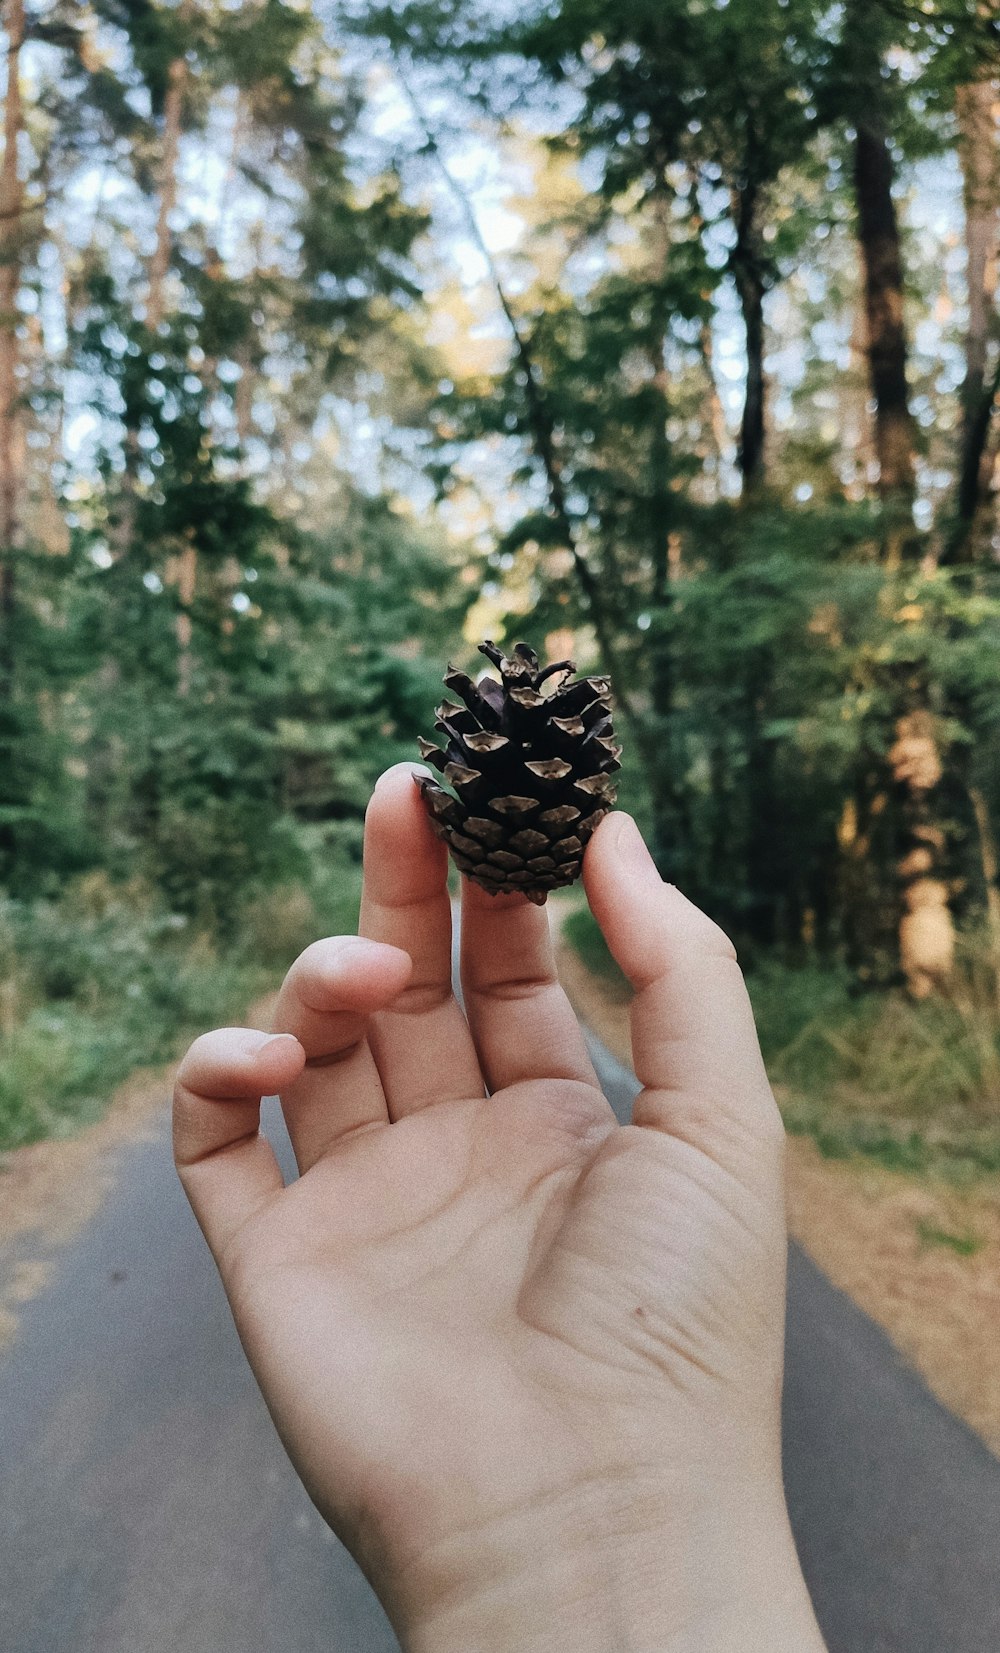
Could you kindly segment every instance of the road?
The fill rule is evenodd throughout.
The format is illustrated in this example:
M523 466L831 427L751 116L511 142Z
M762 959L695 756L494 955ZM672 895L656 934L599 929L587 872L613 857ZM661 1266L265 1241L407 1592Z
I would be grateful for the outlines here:
M54 1257L50 1283L21 1313L19 1335L0 1360L0 1648L11 1653L391 1653L397 1643L367 1584L312 1508L287 1463L243 1360L213 1268L171 1169L166 1116L152 1138L122 1146L113 1189L83 1232ZM877 1329L794 1248L790 1268L785 1426L786 1474L793 1525L830 1653L996 1653L1000 1646L1000 1465L965 1427L942 1410ZM599 1048L602 1082L621 1117L627 1117L635 1081ZM40 1260L37 1246L19 1260Z

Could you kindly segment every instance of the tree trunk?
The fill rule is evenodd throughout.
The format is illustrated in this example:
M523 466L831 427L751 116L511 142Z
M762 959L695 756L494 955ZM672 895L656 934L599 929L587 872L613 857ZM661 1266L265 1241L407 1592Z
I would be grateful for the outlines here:
M169 270L172 242L171 218L177 202L179 153L184 100L189 74L187 59L183 55L173 59L169 66L163 112L162 154L159 175L159 198L155 242L147 273L146 325L151 334L158 331L166 314L166 278ZM175 626L177 649L177 692L183 698L189 694L192 675L192 625L191 612L197 584L198 566L196 547L189 536L173 563L179 605ZM180 20L190 13L190 0L182 0Z
M710 439L710 452L714 464L715 496L716 501L722 498L722 479L729 443L724 412L716 381L713 363L714 349L710 325L704 323L699 334L699 353L704 369L708 402L707 434Z
M162 146L157 178L158 200L154 245L146 270L145 324L151 335L157 332L166 314L166 278L169 268L172 243L171 217L177 201L177 175L184 97L189 70L184 55L172 60L167 72L167 88L164 100ZM124 465L118 511L114 529L114 551L119 560L128 555L134 538L136 510L136 477L140 454L138 435L129 411L125 410ZM177 17L181 24L190 13L192 0L183 0Z
M988 492L990 463L988 438L993 406L1000 388L1000 334L995 313L1000 255L1000 135L997 124L998 93L996 84L985 78L957 88L956 103L963 182L967 260L968 326L966 338L966 369L962 392L962 416L955 529L944 560L958 562L974 560L976 520ZM998 347L998 362L989 370L990 344Z
M922 999L947 985L954 965L955 937L948 882L941 872L947 843L937 794L943 775L935 720L926 707L926 692L920 692L913 710L905 712L896 720L896 739L888 755L900 803L899 874L903 907L900 923L900 962L912 996Z
M20 434L18 371L19 357L17 297L21 272L24 194L18 166L18 146L23 123L20 75L20 54L25 36L24 0L8 0L3 12L7 35L7 82L4 113L4 149L0 173L0 692L8 697L13 687L16 592L15 554L20 544L23 456Z
M919 553L911 517L915 478L914 427L908 401L903 265L898 221L892 191L894 171L884 104L881 51L866 7L855 6L849 19L856 56L854 178L871 396L875 402L874 443L879 472L878 490L888 509L882 559L890 573ZM891 802L891 831L875 833L883 849L872 867L895 903L899 966L914 996L926 996L948 978L954 953L954 920L950 903L950 885L942 870L946 852L946 831L938 818L941 772L934 717L928 707L928 684L907 680L890 665L886 685L892 734L888 759L887 794ZM876 812L861 798L861 815L876 823Z
M649 351L653 395L651 409L649 452L649 552L651 568L650 603L654 624L649 636L649 676L654 756L649 771L652 812L652 851L662 874L671 880L686 880L687 869L681 858L689 839L685 821L684 799L674 738L675 676L674 643L667 624L673 600L671 569L671 536L676 523L670 484L670 448L667 429L670 401L670 385L667 358L668 309L658 297L653 339ZM659 189L653 201L654 232L650 275L654 284L662 282L668 267L671 249L669 198Z
M193 667L192 646L193 632L192 611L197 590L198 564L197 550L190 536L176 559L176 577L179 609L176 621L176 634L178 649L177 690L179 697L186 698L190 693Z
M764 479L766 385L764 371L764 331L763 302L766 285L760 226L760 189L751 176L744 180L734 197L736 243L731 256L731 266L740 301L746 336L747 374L738 457L744 496L750 496Z
M1000 1012L1000 857L986 798L980 787L970 786L969 795L977 830L985 897L987 937L993 980L993 995L998 1012Z
M249 475L248 447L254 432L255 422L254 415L257 384L260 373L259 342L248 332L238 344L235 358L240 368L240 376L234 389L234 414L242 475ZM259 271L263 261L260 222L250 228L249 239L253 270Z
M768 950L788 941L796 926L788 923L791 909L790 868L795 863L787 844L787 828L782 809L776 765L776 744L765 732L776 664L771 648L753 648L743 663L745 679L741 692L740 722L742 747L745 754L745 792L746 832L744 850L746 902L741 918L748 942Z
M159 201L154 248L147 271L146 324L151 332L156 332L165 315L165 281L169 268L172 243L171 217L177 202L177 176L184 96L189 72L186 57L180 56L171 62L168 71L168 83L164 101L162 150L159 174ZM191 9L185 3L181 8L181 20Z
M875 403L875 448L879 469L879 491L883 498L908 506L912 498L914 482L913 424L908 405L907 360L903 297L903 272L898 222L892 192L893 162L884 125L876 108L858 117L854 153L854 175L859 243L863 274L867 353L872 396Z
M903 975L900 963L900 902L895 867L897 849L884 754L865 749L853 785L844 800L837 827L839 870L837 889L841 939L850 968L865 985L883 987L898 984Z

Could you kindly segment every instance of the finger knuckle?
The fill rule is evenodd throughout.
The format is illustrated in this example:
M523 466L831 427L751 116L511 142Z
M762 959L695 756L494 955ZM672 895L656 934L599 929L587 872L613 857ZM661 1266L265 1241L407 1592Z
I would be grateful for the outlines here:
M410 983L393 999L389 1014L419 1015L438 1010L449 1003L452 997L452 987L450 979L444 980L434 980Z
M484 997L501 1002L515 1002L529 1000L558 986L557 978L553 974L541 973L527 973L522 975L494 978L472 986L472 991Z
M702 951L736 962L738 958L736 946L726 931L711 917L673 886L664 886L668 896L668 903L674 910L669 916L670 928L682 927L687 940Z

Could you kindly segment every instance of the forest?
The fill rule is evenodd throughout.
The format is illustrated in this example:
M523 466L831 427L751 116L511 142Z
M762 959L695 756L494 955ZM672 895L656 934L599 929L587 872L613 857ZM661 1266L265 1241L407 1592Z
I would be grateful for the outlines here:
M376 776L428 734L447 663L473 670L484 637L610 675L624 755L620 798L646 830L661 870L730 931L748 971L769 1058L825 1125L824 1096L865 1093L909 1120L943 1108L950 1129L1000 1135L1000 26L992 0L534 0L486 8L467 0L3 0L3 149L0 161L0 1146L14 1146L93 1114L133 1065L164 1059L183 1032L239 1011L313 936L354 921L365 805Z

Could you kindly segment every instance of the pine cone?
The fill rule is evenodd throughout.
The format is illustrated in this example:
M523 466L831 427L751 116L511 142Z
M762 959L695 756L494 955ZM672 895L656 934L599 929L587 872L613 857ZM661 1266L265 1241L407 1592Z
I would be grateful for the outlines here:
M435 832L446 841L459 870L492 894L521 889L536 906L545 902L548 891L571 884L581 873L585 844L616 798L612 774L620 768L620 749L613 738L610 686L607 677L575 678L575 664L563 660L540 670L536 653L520 642L509 659L490 641L479 649L501 671L501 683L486 675L476 684L469 676L450 667L443 682L465 705L446 700L437 708L435 728L447 739L440 744L420 738L421 757L438 769L458 796L452 796L431 776L416 777ZM559 686L543 696L542 684L556 678Z

